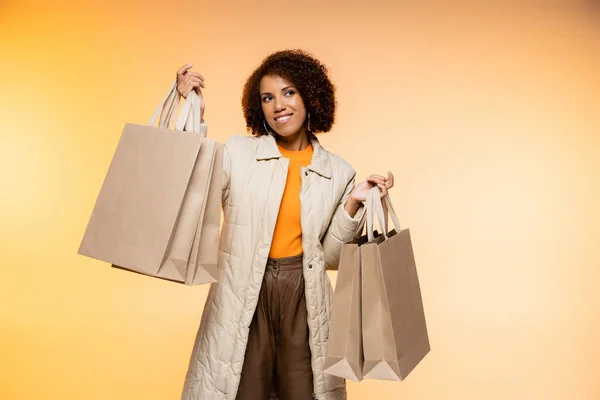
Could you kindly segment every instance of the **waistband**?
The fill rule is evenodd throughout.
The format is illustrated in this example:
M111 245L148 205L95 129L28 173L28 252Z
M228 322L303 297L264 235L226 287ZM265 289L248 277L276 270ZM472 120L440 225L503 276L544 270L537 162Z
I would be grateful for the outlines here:
M303 269L303 254L294 256L281 258L267 258L267 266L275 267L279 267L281 269L286 270Z

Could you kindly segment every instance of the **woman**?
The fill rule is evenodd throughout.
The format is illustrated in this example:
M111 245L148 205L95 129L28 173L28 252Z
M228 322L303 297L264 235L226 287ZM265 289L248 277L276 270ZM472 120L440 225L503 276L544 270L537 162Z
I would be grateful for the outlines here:
M329 131L334 121L335 107L335 90L323 65L304 51L279 51L267 57L248 79L244 88L242 104L247 127L254 136L233 136L225 143L223 160L224 170L222 203L224 216L219 252L220 278L210 289L185 382L182 399L189 400L267 400L274 397L283 400L337 400L346 398L345 380L323 373L330 316L332 289L326 270L337 268L342 244L352 239L359 224L367 191L377 184L384 196L393 185L393 176L372 175L355 187L355 171L346 161L324 149L313 134ZM178 92L185 97L194 89L200 96L205 79L185 65L177 73Z

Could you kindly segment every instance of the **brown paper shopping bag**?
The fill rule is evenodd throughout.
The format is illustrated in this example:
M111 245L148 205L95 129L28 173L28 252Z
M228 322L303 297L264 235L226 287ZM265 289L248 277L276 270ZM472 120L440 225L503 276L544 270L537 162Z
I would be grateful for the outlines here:
M361 234L367 220L372 221L373 217L373 200L365 203L365 210L352 241L342 245L335 290L333 300L328 342L325 361L325 373L360 382L363 378L363 366L364 362L362 328L362 283L361 246L367 243L370 236ZM374 235L378 235L375 230Z
M199 100L193 91L182 107L175 130L169 129L172 124L179 99L174 83L169 92L151 119L149 126L126 124L98 197L79 250L80 254L111 263L115 266L137 272L185 283L189 260L201 213L204 209L215 163L222 162L215 155L216 143L206 138L206 125L200 122ZM160 114L159 127L152 127ZM215 211L220 216L220 207ZM216 255L217 248L211 250ZM221 183L221 175L217 179Z
M332 303L332 307L325 361L325 372L332 375L356 381L362 380L363 366L363 351L361 327L362 323L361 302L361 268L360 245L366 242L366 235L342 245L335 290ZM359 232L361 232L365 222L361 222Z
M373 202L372 208L376 211L383 234L376 238L373 234L373 220L367 214L367 231L369 242L361 247L362 283L362 325L364 356L363 375L365 379L402 380L415 368L430 350L429 342L420 288L409 229L401 229L389 196L384 197L389 214L393 221L396 229L388 232L378 188L369 193L369 201Z

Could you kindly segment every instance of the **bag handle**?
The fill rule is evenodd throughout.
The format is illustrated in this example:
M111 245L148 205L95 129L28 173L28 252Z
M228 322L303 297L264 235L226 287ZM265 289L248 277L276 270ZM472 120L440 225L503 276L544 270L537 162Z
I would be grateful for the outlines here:
M383 210L381 207L380 194L379 187L373 187L367 192L366 208L365 212L367 213L367 233L368 241L371 242L374 238L374 213L377 213L379 224L382 230L384 235L386 234L385 224L384 223ZM377 204L379 204L380 206L378 209Z
M369 190L367 197L367 208L365 211L367 214L367 232L368 240L371 241L374 239L373 218L373 214L376 213L378 221L385 239L386 241L388 238L387 234L388 232L388 219L385 215L382 202L385 202L388 212L388 216L391 218L397 232L401 230L400 224L392 204L389 193L381 199L380 195L380 191L378 187L374 187Z
M356 239L360 237L365 225L367 226L367 232L368 240L370 241L374 238L373 219L373 213L377 214L378 221L380 226L383 231L384 236L387 240L387 221L383 210L382 201L384 201L387 207L388 215L392 220L397 232L401 230L400 224L396 214L389 193L381 199L379 188L375 186L368 191L367 195L367 199L365 203L365 209L355 232L354 237Z
M175 130L184 130L196 133L201 133L206 137L206 130L201 130L200 109L200 100L195 91L191 91L183 104L175 125ZM177 90L175 81L159 105L148 124L150 126L154 126L159 119L159 127L170 129L173 124L174 117L180 101L180 96Z
M372 224L373 216L372 214L374 209L373 206L373 200L371 197L373 190L379 188L374 188L367 192L367 198L364 205L364 210L363 214L354 234L354 239L358 239L362 236L362 232L366 224L367 226L367 231L373 233Z
M159 119L159 127L164 128L169 128L171 125L172 114L174 102L176 102L178 107L179 99L177 95L176 97L177 92L176 87L176 82L174 82L161 102L153 115L150 120L148 124L150 126L154 126ZM169 120L169 123L166 121Z
M401 231L401 227L399 221L399 220L393 206L389 193L389 191L387 195L383 197L383 202L384 200L388 211L388 215L392 220L392 222L396 230L396 232L400 232ZM386 223L387 225L387 221L386 219Z
M193 89L182 106L179 117L177 121L175 129L178 130L184 130L196 133L201 133L201 126L200 104L201 100ZM203 133L205 138L205 129L202 133Z

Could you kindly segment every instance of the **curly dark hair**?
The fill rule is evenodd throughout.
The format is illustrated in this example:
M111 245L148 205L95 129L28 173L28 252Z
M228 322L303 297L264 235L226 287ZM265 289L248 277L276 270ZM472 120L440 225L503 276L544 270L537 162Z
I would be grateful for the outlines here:
M268 134L264 126L264 115L262 110L260 92L260 80L267 75L276 75L288 80L296 87L304 102L307 112L310 112L310 127L312 133L328 132L333 124L336 110L335 87L328 77L328 70L321 62L303 50L284 50L272 54L265 58L248 79L245 83L242 98L242 105L247 129L254 135L260 136Z

